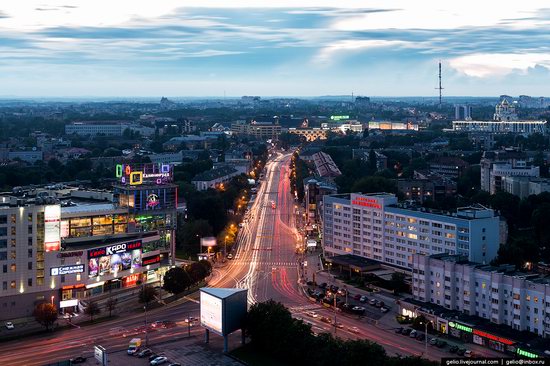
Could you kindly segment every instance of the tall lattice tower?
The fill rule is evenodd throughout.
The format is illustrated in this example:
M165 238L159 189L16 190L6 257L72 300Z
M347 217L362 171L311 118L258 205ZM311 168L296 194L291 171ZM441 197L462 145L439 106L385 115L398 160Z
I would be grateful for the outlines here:
M435 89L439 90L439 108L441 108L442 104L442 90L444 89L442 86L442 78L441 65L441 61L439 61L438 68L439 70L438 74L439 86L436 88Z

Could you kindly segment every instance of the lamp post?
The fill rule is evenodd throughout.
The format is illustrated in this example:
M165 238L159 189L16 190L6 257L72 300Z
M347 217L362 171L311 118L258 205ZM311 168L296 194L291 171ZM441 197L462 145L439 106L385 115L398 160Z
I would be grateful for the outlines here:
M147 320L147 305L144 305L145 317L145 345L147 348L148 344L148 337Z
M428 338L427 332L428 326L428 322L427 320L422 323L424 323L425 331L425 350L424 355L426 358L427 354L427 350Z
M224 256L227 256L227 243L228 235L226 235L224 239Z

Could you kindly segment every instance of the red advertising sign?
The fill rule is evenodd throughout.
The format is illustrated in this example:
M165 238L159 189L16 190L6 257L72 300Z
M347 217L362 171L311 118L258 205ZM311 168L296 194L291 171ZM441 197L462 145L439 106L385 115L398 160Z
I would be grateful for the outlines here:
M364 197L356 197L353 201L352 199L352 204L355 205L366 207L370 207L378 209L382 208L380 204L379 204L377 199Z
M142 266L152 265L153 264L160 263L161 257L160 259L160 255L156 255L156 256L145 258L143 258L142 262Z
M140 249L142 246L142 242L140 241L133 242L117 244L105 247L92 249L88 251L88 258L95 258L113 254L118 253L129 251L136 249Z
M482 331L474 329L473 334L495 341L508 345L511 345L515 343L514 341L508 340L508 339L496 336Z

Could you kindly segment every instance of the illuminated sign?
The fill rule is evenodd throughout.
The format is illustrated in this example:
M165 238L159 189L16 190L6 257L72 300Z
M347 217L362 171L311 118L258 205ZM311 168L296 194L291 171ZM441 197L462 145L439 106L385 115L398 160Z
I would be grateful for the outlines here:
M153 208L157 207L160 203L159 197L157 194L153 193L152 193L147 196L147 207Z
M89 264L88 265L89 277L98 276L108 274L113 274L133 268L137 268L141 267L142 258L141 257L141 251L142 245L141 241L117 244L106 247L92 249L88 251Z
M508 345L511 345L515 343L516 342L507 339L490 334L479 330L473 330L473 333L476 335L495 341Z
M84 273L84 264L77 264L75 265L69 265L58 267L54 267L50 268L50 276L65 275L80 273Z
M529 358L539 358L539 356L533 353L523 350L519 348L517 348L516 353L520 356L526 357Z
M149 163L145 164L116 164L115 175L122 184L136 185L147 184L162 184L173 181L172 180L173 173L171 164L153 163Z
M449 327L457 329L463 331L471 333L473 332L473 329L470 327L457 323L453 322L449 322Z
M69 300L64 300L60 301L60 306L58 307L62 308L78 306L79 299L71 299Z
M356 197L356 198L352 200L352 204L355 205L366 207L370 207L378 209L381 209L381 205L379 204L377 199L364 197Z
M69 221L67 220L62 220L60 224L60 236L62 239L68 237L69 237Z
M330 119L335 121L346 120L350 118L350 116L348 115L332 115L330 118Z
M222 299L213 296L202 291L200 293L200 313L201 325L218 333L222 334Z
M45 207L44 214L44 246L46 252L55 251L60 251L60 230L61 208L59 205L51 205Z
M160 263L161 260L160 255L156 255L156 256L145 258L143 258L142 262L142 266L145 266Z
M88 251L88 258L95 258L107 255L112 255L112 254L125 252L130 250L139 249L143 246L141 241L135 241L135 242L116 244L111 246L99 248L92 249Z

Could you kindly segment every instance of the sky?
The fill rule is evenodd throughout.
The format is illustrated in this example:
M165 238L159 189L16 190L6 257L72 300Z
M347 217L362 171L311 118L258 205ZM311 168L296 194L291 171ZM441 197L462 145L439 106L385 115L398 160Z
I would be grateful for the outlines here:
M550 3L546 0L501 1L489 0L382 0L316 0L179 0L138 1L134 0L21 0L0 2L0 96L51 97L224 96L258 95L276 96L364 95L369 96L436 96L438 61L442 63L444 96L550 95Z

